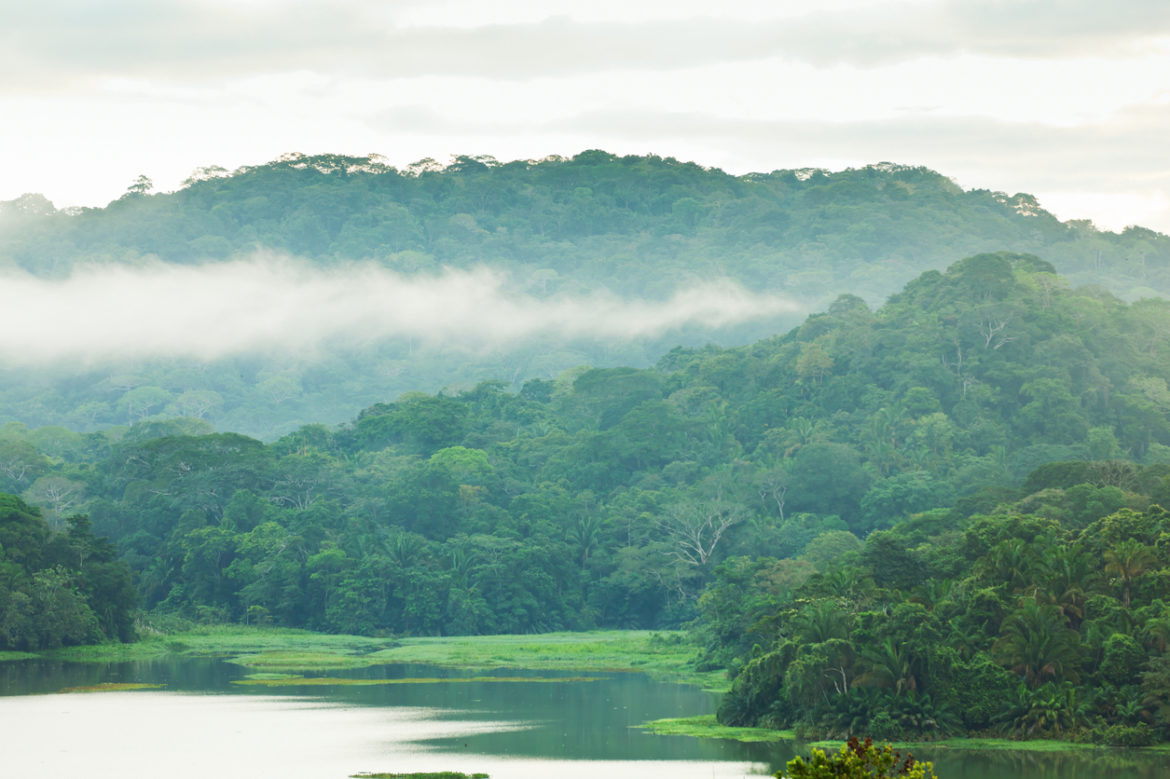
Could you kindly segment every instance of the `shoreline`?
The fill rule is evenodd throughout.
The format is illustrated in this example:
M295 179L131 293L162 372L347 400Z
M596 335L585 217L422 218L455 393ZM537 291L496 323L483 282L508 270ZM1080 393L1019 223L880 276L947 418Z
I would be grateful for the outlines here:
M731 683L722 672L695 672L692 665L698 649L686 642L683 631L638 631L606 630L523 635L382 638L318 633L298 629L231 625L201 627L174 633L157 633L132 644L104 644L31 652L0 652L0 662L35 659L101 663L142 661L171 656L218 657L264 674L341 671L392 663L416 664L468 670L517 669L647 674L661 681L693 685L712 692L725 692ZM808 748L839 749L841 741L800 742L791 730L719 726L713 714L661 719L635 726L655 734L736 740L742 742L792 742ZM893 741L893 747L955 751L1086 752L1122 749L1103 745L1039 739L1021 741L986 737L953 737L934 741ZM1125 749L1170 754L1170 743Z

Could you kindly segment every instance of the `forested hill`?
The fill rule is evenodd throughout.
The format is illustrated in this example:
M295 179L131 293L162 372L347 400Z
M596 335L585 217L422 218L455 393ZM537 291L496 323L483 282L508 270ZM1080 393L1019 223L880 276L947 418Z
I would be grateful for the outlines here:
M1097 285L1128 301L1170 293L1170 238L1136 227L1119 234L1097 231L1087 222L1061 223L1027 195L963 190L937 172L887 163L846 171L801 170L739 176L659 157L621 157L593 150L568 159L505 163L463 156L447 167L425 161L400 172L372 158L294 156L237 171L203 169L176 193L155 195L144 180L106 208L61 212L32 194L0 205L0 268L37 328L5 343L0 365L0 419L86 431L180 417L197 417L214 428L273 440L308 422L341 423L371 404L408 392L469 388L484 380L501 380L514 391L528 378L550 378L576 365L648 367L673 346L740 345L783 332L846 293L877 306L924 270L941 270L963 256L1004 250L1037 254L1076 287ZM321 326L316 283L304 280L304 262L329 289L337 279L374 274L387 289L434 283L457 291L425 304L426 310L479 311L484 323L441 335L445 321L409 333L356 327L313 350L294 341ZM498 326L521 320L550 300L561 310L589 311L593 295L607 290L632 312L648 305L676 311L673 295L690 296L692 313L716 298L704 284L725 278L779 305L767 315L737 305L723 325L687 315L653 331L631 331L620 309L606 318L608 330L536 328L523 337L476 340ZM217 326L225 335L207 357L186 352L137 354L114 346L56 357L54 350L78 340L70 326L94 340L104 324L167 315L177 291L209 301L205 308L183 307L187 330L161 335L156 322L143 321L111 341L169 344ZM314 314L276 328L270 342L232 349L233 322L267 317L261 298ZM113 289L127 297L123 309L100 308ZM487 267L496 283L458 275ZM216 302L228 296L239 303L227 312ZM483 311L481 293L502 305Z
M868 534L935 507L959 506L964 516L1054 486L1051 477L1028 483L1028 475L1052 461L1079 461L1087 482L1076 490L1048 489L1034 504L1083 526L1123 507L1142 509L1170 494L1170 303L1158 300L1126 304L1100 291L1071 291L1046 263L1029 255L980 255L919 277L877 312L850 296L786 334L738 349L678 349L652 369L581 369L553 381L531 380L515 395L494 382L451 395L412 394L372 407L340 429L311 424L269 445L237 434L183 435L178 423L147 422L123 436L6 426L0 452L0 488L43 506L49 520L88 512L95 531L114 540L135 572L145 607L201 616L356 632L466 633L591 627L677 625L695 616L698 598L723 561L734 555L827 559L859 546Z
M142 262L145 257L186 264L223 260L260 248L283 251L321 263L368 259L407 273L484 264L513 273L516 285L544 293L606 287L625 293L666 295L680 279L726 276L763 289L780 290L821 307L837 294L849 292L877 304L923 270L944 268L959 257L986 251L1009 250L1035 253L1049 261L1073 284L1099 283L1125 299L1170 293L1170 238L1136 227L1119 234L1097 232L1088 222L1059 222L1029 195L963 189L929 169L885 163L837 172L809 168L738 176L668 158L613 155L593 150L574 157L500 163L485 157L460 157L445 168L429 160L399 171L371 158L290 155L268 164L236 170L202 169L174 194L153 194L144 180L106 208L57 213L45 199L32 195L0 205L0 262L41 276L62 276L79 263Z

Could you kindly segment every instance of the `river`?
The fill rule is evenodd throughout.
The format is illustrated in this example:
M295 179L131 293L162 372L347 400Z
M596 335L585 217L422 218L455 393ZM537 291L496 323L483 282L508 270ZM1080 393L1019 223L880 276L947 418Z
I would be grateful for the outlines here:
M76 664L36 660L0 663L0 776L27 779L156 779L343 779L362 772L391 773L453 771L488 774L494 779L635 779L717 779L769 775L797 752L793 744L751 744L648 734L634 726L653 719L713 712L717 697L688 686L656 682L641 674L568 674L552 672L473 673L407 665L388 665L337 675L353 680L314 686L254 683L242 667L211 659L176 659L161 661L106 664ZM963 752L922 749L917 756L932 760L941 779L1149 779L1170 775L1170 757L1121 750L1085 753ZM128 683L157 684L158 690L66 692L70 688Z

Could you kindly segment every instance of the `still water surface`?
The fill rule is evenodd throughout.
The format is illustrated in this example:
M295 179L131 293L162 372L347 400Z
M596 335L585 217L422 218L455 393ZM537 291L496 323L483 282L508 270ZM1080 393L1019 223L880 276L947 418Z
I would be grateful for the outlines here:
M102 665L26 661L0 664L0 776L28 779L132 779L165 776L171 779L256 779L343 779L359 772L463 771L488 773L494 779L597 779L696 779L762 776L776 771L797 752L792 744L763 745L652 735L631 727L656 718L709 713L717 697L683 685L658 683L638 674L589 674L591 681L553 672L466 673L421 666L393 665L344 674L351 678L433 681L365 686L268 687L240 685L247 670L217 660L170 660ZM1151 779L1170 775L1170 757L1129 753L959 753L921 749L918 757L932 760L941 779ZM165 685L158 691L67 693L67 688L112 682L145 682Z

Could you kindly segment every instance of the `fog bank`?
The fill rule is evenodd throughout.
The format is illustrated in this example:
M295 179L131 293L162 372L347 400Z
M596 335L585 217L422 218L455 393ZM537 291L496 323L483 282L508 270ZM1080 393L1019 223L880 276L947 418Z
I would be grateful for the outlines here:
M667 300L626 299L609 293L541 298L508 292L506 277L488 270L447 270L436 276L404 276L372 263L352 264L325 270L286 257L260 254L248 259L200 266L155 265L146 267L108 266L81 268L65 280L48 280L10 273L0 277L6 303L0 310L0 359L11 365L91 365L115 359L182 357L210 360L239 354L283 352L302 354L309 350L398 338L473 350L504 345L534 335L618 340L659 336L684 326L726 327L763 317L798 311L800 307L783 296L755 294L728 280L714 280L681 288Z

